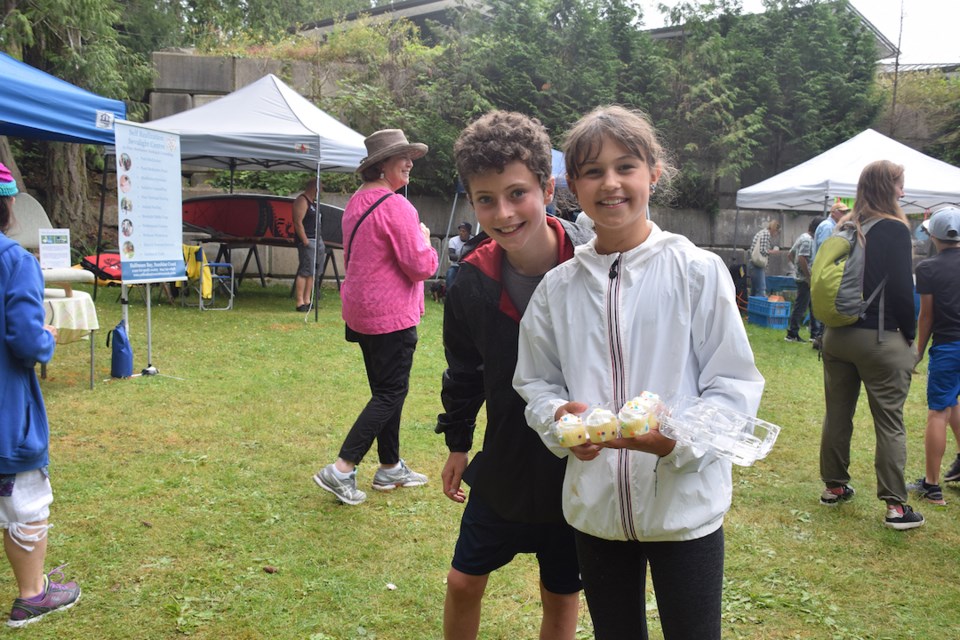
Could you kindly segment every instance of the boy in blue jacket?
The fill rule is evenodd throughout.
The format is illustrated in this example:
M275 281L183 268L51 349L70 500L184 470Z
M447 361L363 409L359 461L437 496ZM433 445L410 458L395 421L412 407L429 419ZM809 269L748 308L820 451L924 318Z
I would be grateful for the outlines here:
M75 582L57 583L49 579L54 575L63 575L59 568L44 575L49 509L53 497L47 471L49 440L48 422L35 368L37 362L46 363L52 358L56 341L56 329L44 324L43 277L37 260L4 234L12 223L12 208L18 188L8 169L0 163L0 335L4 339L0 354L0 514L0 525L4 530L4 550L18 584L20 596L15 599L7 624L11 627L20 627L38 621L50 613L71 607L79 600L81 589Z

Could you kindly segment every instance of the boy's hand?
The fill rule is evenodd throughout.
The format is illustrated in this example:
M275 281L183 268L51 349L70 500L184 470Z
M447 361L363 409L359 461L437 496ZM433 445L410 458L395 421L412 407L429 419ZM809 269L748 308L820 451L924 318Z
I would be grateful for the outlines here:
M466 494L461 485L462 475L468 464L468 454L465 452L450 452L447 460L441 474L443 482L443 492L446 497L456 502L461 503L465 502Z
M925 351L919 343L915 343L912 345L913 349L913 354L914 358L913 367L911 371L912 374L920 374L917 368L922 361L923 360Z
M634 437L622 437L600 443L595 446L618 449L628 449L647 452L662 457L671 453L676 445L676 441L666 437L661 434L658 429L652 429L648 432Z

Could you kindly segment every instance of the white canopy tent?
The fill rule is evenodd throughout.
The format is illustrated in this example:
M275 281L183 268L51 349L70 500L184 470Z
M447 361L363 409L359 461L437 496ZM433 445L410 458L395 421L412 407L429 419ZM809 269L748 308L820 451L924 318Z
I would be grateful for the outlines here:
M960 169L908 147L869 128L849 140L799 165L752 186L737 191L737 209L770 209L826 212L836 197L855 197L858 180L862 169L872 161L885 159L903 165L905 169L904 197L900 203L905 213L918 213L950 204L960 206Z
M304 171L315 173L319 187L320 172L353 172L367 155L363 136L324 112L272 74L209 103L174 115L144 123L145 127L179 135L182 163L230 170L232 191L234 170ZM319 234L321 220L318 214L316 225ZM318 278L314 286L320 288ZM98 238L98 259L100 243Z
M325 171L353 172L366 155L363 136L318 108L270 73L257 81L209 103L174 115L144 123L148 127L179 134L182 160L188 164L234 170Z

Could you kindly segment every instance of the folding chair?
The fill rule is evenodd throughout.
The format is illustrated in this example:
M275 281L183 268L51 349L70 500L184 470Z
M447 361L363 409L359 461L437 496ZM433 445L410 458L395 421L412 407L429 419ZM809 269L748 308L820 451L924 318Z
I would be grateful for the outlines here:
M229 262L207 262L201 245L185 245L183 247L186 274L188 279L186 284L187 290L181 296L181 305L187 305L190 296L186 293L192 289L197 292L198 298L197 307L202 310L231 310L233 305L235 288L233 264ZM219 295L221 302L216 301Z

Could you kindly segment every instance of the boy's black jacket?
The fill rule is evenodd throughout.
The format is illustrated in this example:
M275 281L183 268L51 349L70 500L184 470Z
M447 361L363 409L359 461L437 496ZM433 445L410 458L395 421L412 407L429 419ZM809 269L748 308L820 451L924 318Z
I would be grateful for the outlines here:
M436 432L444 434L450 452L465 452L472 449L476 418L485 400L487 405L487 420L482 451L476 453L464 474L464 481L471 486L471 492L506 520L529 523L562 523L561 490L566 461L557 457L545 447L537 433L527 425L524 415L525 403L513 388L512 381L516 365L520 315L501 286L500 272L504 251L482 233L476 240L475 247L462 261L456 280L447 293L444 312L444 343L448 366L443 376L441 396L445 412L438 416ZM561 239L560 260L570 259L575 245L583 244L593 237L593 232L556 217L547 217L548 223Z

